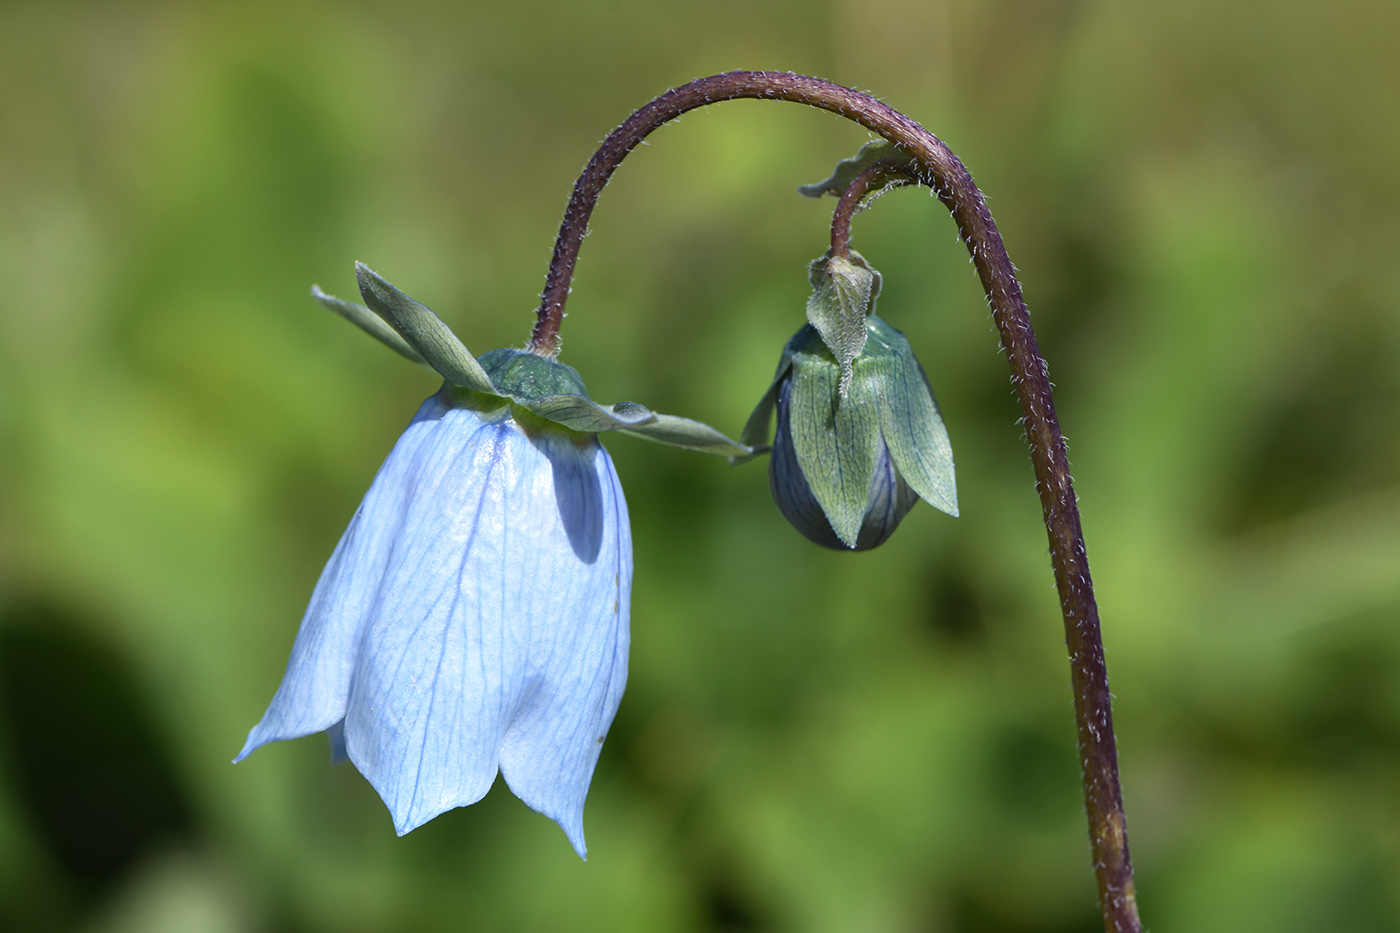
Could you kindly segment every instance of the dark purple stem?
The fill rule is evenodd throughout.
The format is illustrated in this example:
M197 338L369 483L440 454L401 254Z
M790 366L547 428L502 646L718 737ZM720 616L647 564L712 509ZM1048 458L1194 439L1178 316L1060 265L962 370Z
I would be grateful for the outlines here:
M1021 409L1049 539L1053 569L1060 598L1069 655L1090 840L1105 928L1110 933L1136 933L1140 930L1119 780L1109 690L1098 616L1065 445L1056 416L1046 364L1041 357L1014 269L981 193L960 161L943 143L917 123L865 94L816 78L787 73L736 72L700 79L664 94L637 111L605 140L578 179L562 223L529 347L534 353L551 356L557 352L559 328L578 252L596 199L620 161L652 131L689 110L721 101L744 98L781 100L805 104L841 115L897 144L918 163L923 177L952 214L984 286L1011 370Z

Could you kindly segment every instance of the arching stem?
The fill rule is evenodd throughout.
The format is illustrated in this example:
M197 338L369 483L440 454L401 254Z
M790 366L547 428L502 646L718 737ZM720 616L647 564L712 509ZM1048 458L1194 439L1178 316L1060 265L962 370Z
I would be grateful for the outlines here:
M1098 615L1064 440L1058 425L1046 364L1041 357L1013 267L983 197L960 161L943 143L917 123L868 95L816 78L787 73L735 72L699 79L664 94L635 112L603 142L578 179L561 225L530 344L532 352L550 357L557 352L559 329L577 255L596 199L620 161L652 131L689 110L722 101L742 98L793 101L839 114L894 142L918 163L922 179L950 210L980 276L1012 372L1037 483L1063 617L1070 664L1090 840L1105 930L1114 933L1136 933L1140 930L1119 780L1109 690Z
M879 183L894 188L919 181L914 163L908 161L890 160L878 160L870 165L854 178L841 195L833 212L830 255L844 258L849 256L852 220L855 214L865 206L866 195Z

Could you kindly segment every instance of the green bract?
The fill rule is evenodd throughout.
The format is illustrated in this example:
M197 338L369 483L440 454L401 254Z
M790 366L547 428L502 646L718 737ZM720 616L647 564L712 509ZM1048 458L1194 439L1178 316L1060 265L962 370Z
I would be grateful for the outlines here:
M818 183L798 187L798 192L807 197L820 199L825 193L840 197L858 176L877 162L909 162L911 158L908 153L892 142L879 138L865 143L855 156L839 162L830 177Z
M480 396L475 407L490 408L508 402L544 419L581 434L620 431L660 443L733 458L747 458L755 453L751 447L734 441L706 424L681 417L654 412L632 401L604 407L588 398L581 376L573 368L527 351L504 348L491 351L477 360L439 317L426 307L395 288L362 263L356 263L356 276L366 307L325 294L316 286L311 291L316 299L408 359L429 366L452 385Z

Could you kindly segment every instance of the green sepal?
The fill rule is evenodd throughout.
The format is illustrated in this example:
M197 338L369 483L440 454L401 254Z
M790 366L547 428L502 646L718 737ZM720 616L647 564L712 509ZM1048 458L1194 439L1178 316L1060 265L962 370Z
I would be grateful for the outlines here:
M451 383L489 394L499 394L481 366L445 323L428 308L397 289L363 264L356 262L356 275L361 294L367 305L410 345L430 366Z
M788 424L800 468L808 484L836 534L847 546L854 547L865 519L866 508L880 453L881 424L875 380L864 378L869 365L865 356L855 362L856 375L845 398L840 397L841 368L814 328L792 359L791 387L788 402Z
M332 296L321 290L319 286L313 285L311 291L312 296L324 307L341 316L410 361L424 366L428 365L425 359L380 317L365 306Z
M877 316L868 318L869 336L866 352L857 366L862 379L869 370L879 406L880 427L895 465L909 486L925 501L952 516L958 516L955 473L951 443L937 403L926 375L904 335Z
M624 401L607 408L588 398L583 380L573 367L523 350L503 348L484 353L479 362L432 311L392 286L362 263L356 263L356 276L368 308L327 295L315 287L312 294L323 304L411 360L428 365L467 395L458 396L475 407L495 407L493 399L514 404L541 418L576 432L591 434L620 431L672 446L733 458L747 458L756 454L752 447L734 441L708 425L689 419L654 412L637 403Z
M846 256L825 256L813 262L808 269L813 292L806 305L807 320L818 332L840 367L841 375L838 391L842 398L847 397L853 373L852 363L863 350L866 340L866 318L873 310L880 288L880 277L856 252Z
M619 429L624 433L659 443L699 452L729 457L732 463L741 462L758 455L753 447L733 440L710 426L701 422L678 416L655 413L654 420L635 426Z
M637 403L624 401L607 408L588 399L582 379L573 367L524 351L505 348L491 351L480 358L482 365L495 385L515 403L541 417L582 433L598 433L617 430L663 444L729 457L753 456L752 448L736 442L709 426L694 420L654 412Z
M797 189L800 194L812 198L819 198L824 194L830 193L838 197L843 194L855 178L877 161L898 159L904 161L911 161L911 156L892 142L882 139L865 143L855 156L838 162L831 177L815 184L801 186Z
M644 425L656 420L657 415L641 406L626 402L608 408L580 395L556 395L533 399L511 397L512 401L537 415L581 433L599 433Z
M695 451L733 458L754 456L753 448L735 441L706 424L682 417L654 412L636 403L623 401L608 408L580 395L558 395L535 399L511 398L514 402L540 416L576 431L587 433L619 431L658 443Z
M747 421L740 438L740 443L752 449L753 453L743 457L731 458L731 463L736 464L746 462L761 453L771 449L769 442L773 413L776 407L780 387L790 368L793 357L806 338L807 332L813 330L809 324L805 326L784 345L778 366L772 381Z

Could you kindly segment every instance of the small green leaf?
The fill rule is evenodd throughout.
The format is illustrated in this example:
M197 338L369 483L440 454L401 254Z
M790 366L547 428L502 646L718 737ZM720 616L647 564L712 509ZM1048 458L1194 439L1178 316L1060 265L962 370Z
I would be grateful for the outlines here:
M362 263L356 262L356 274L362 296L368 306L386 322L443 377L453 384L492 394L499 393L481 366L445 323L428 308L401 292Z
M958 516L954 465L950 439L926 376L903 334L873 314L869 320L870 339L866 357L879 374L878 404L880 426L895 465L911 488L933 506L953 516Z
M848 547L855 547L862 526L880 451L881 438L878 402L871 380L856 379L847 398L839 398L840 368L825 347L800 351L793 359L788 414L794 449L803 475L836 534Z
M694 451L729 457L733 463L756 455L753 447L734 441L707 424L682 417L657 413L653 421L634 427L622 428L622 432L648 440Z
M311 295L323 306L344 318L410 361L422 365L427 365L423 357L406 342L382 319L365 306L332 296L322 291L318 285L312 285Z
M823 194L830 193L838 197L843 194L855 178L877 161L886 160L895 160L912 161L910 155L888 140L880 139L865 143L855 156L838 162L832 175L823 181L815 184L801 186L797 189L802 195L812 198L820 198Z

